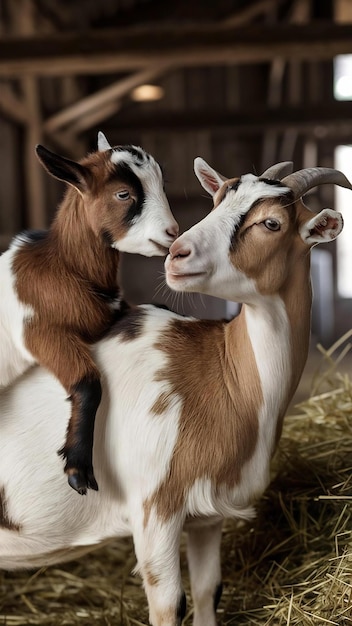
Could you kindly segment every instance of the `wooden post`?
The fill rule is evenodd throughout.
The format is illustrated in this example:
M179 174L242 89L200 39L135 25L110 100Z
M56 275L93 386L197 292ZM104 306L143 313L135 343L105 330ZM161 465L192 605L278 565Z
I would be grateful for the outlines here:
M45 199L43 175L42 169L35 155L35 145L42 140L42 124L38 83L37 78L29 74L22 76L20 80L23 93L23 100L27 113L27 119L28 121L25 132L24 160L25 174L25 180L27 207L27 227L35 229L40 229L46 226L47 219L45 207ZM34 8L31 0L17 0L16 7L10 3L13 29L17 34L24 35L32 34L35 30Z

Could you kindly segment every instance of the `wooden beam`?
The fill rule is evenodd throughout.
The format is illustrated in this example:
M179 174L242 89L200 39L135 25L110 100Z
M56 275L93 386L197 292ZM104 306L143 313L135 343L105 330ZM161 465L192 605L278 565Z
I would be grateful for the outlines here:
M24 141L25 169L25 177L27 206L28 226L33 229L43 229L46 225L46 214L45 197L43 179L43 171L35 155L34 148L36 144L41 142L42 135L38 85L37 80L30 77L27 77L22 79L22 88L29 117L30 122L27 126Z
M41 141L42 128L41 109L38 80L34 75L21 75L21 85L24 105L27 111L28 119L24 140L25 187L27 206L27 224L29 228L40 229L46 226L47 219L43 178L43 170L34 154L34 146ZM21 33L24 38L36 31L34 6L31 0L18 0L16 7L12 3L10 8L12 25L15 32Z
M73 133L69 132L61 131L63 132L53 133L50 136L50 140L54 145L54 149L59 152L64 156L75 159L79 159L83 157L87 151L87 147L86 142L83 138L78 139Z
M12 89L11 85L2 83L0 86L0 112L6 115L10 119L15 122L22 124L26 124L28 120L28 112L24 104L23 99L19 98Z
M98 74L152 67L155 63L160 64L160 60L175 67L268 62L278 57L290 60L309 60L330 59L339 54L352 53L352 25L339 25L326 21L307 25L282 23L274 25L253 24L240 28L225 28L221 25L211 24L178 28L166 26L152 29L134 28L123 30L105 30L44 35L27 37L8 37L0 39L0 76L16 76L26 74L47 75Z
M122 79L103 89L82 99L49 118L44 124L44 130L49 133L54 132L85 116L91 114L95 115L93 124L104 119L104 115L99 118L99 109L102 113L103 106L110 105L109 112L113 103L117 101L130 92L133 88L158 77L165 71L165 67L159 66L135 73ZM117 110L119 108L118 104L115 104Z
M294 107L287 105L270 110L263 107L250 107L232 112L214 113L210 111L184 112L167 112L159 111L155 114L146 114L141 112L137 115L132 116L127 112L117 118L114 122L114 129L119 132L127 131L164 132L193 132L206 129L211 130L222 130L238 132L255 133L260 132L269 127L284 130L288 128L295 128L299 130L309 130L313 133L317 129L318 134L324 127L347 128L352 128L352 109L351 102L345 102L341 101L326 105L303 105Z
M106 104L102 106L97 110L93 110L92 112L85 115L75 120L69 127L69 129L64 131L66 134L76 137L74 136L78 135L91 128L96 127L104 121L112 116L117 114L121 107L120 101L115 101Z
M254 19L264 14L264 15L273 11L279 6L281 0L258 0L257 2L234 13L234 14L222 21L222 25L227 28L233 26L231 27L236 27L241 26Z

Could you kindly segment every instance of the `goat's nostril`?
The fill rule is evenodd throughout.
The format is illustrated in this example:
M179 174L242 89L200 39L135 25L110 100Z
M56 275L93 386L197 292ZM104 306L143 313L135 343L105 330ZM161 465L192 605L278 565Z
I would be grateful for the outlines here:
M192 250L183 248L178 252L177 256L182 258L190 256Z
M179 258L183 258L187 257L191 255L191 249L188 247L179 243L179 241L175 241L172 245L169 250L170 258L172 259Z
M166 233L169 237L174 239L178 236L179 232L179 228L177 224L171 226L166 229Z

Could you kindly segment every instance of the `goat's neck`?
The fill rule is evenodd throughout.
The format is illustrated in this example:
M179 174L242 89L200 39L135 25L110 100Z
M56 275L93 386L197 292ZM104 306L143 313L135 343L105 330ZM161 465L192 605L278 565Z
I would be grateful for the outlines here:
M296 389L298 384L307 359L309 346L311 323L312 291L310 273L310 254L307 254L300 262L296 264L289 279L280 293L288 317L291 342L292 368L291 385L289 402Z
M262 395L262 405L265 409L263 419L271 421L272 425L276 430L274 437L277 441L281 433L283 416L299 382L307 358L310 332L311 297L311 288L309 272L309 260L307 256L291 275L281 292L273 296L262 296L256 303L244 304L238 317L228 325L225 343L228 362L233 363L233 370L237 373L247 371L248 383L256 389L255 378L257 378L257 393Z
M103 289L113 289L117 282L117 274L119 258L118 250L113 249L105 243L102 237L95 234L87 222L86 211L83 200L78 191L69 188L59 208L49 232L51 243L57 246L60 260L71 272Z

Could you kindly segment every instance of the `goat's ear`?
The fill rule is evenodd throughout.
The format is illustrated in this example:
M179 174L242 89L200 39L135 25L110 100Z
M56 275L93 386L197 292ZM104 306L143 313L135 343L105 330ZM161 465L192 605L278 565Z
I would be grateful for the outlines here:
M37 144L36 149L36 153L39 160L48 173L54 177L67 183L75 187L80 191L86 191L89 185L90 174L88 169L76 162L56 154L52 152L43 146Z
M223 183L227 178L222 176L207 164L205 160L198 156L194 161L194 170L196 175L204 189L212 196L216 193Z
M99 131L98 134L98 144L97 142L98 147L98 151L106 151L111 149L111 146L108 141L106 137L102 131Z
M309 245L315 245L321 243L325 243L334 240L339 235L343 228L343 219L342 214L331 209L325 209L311 219L303 223L300 228L300 234L303 241Z

